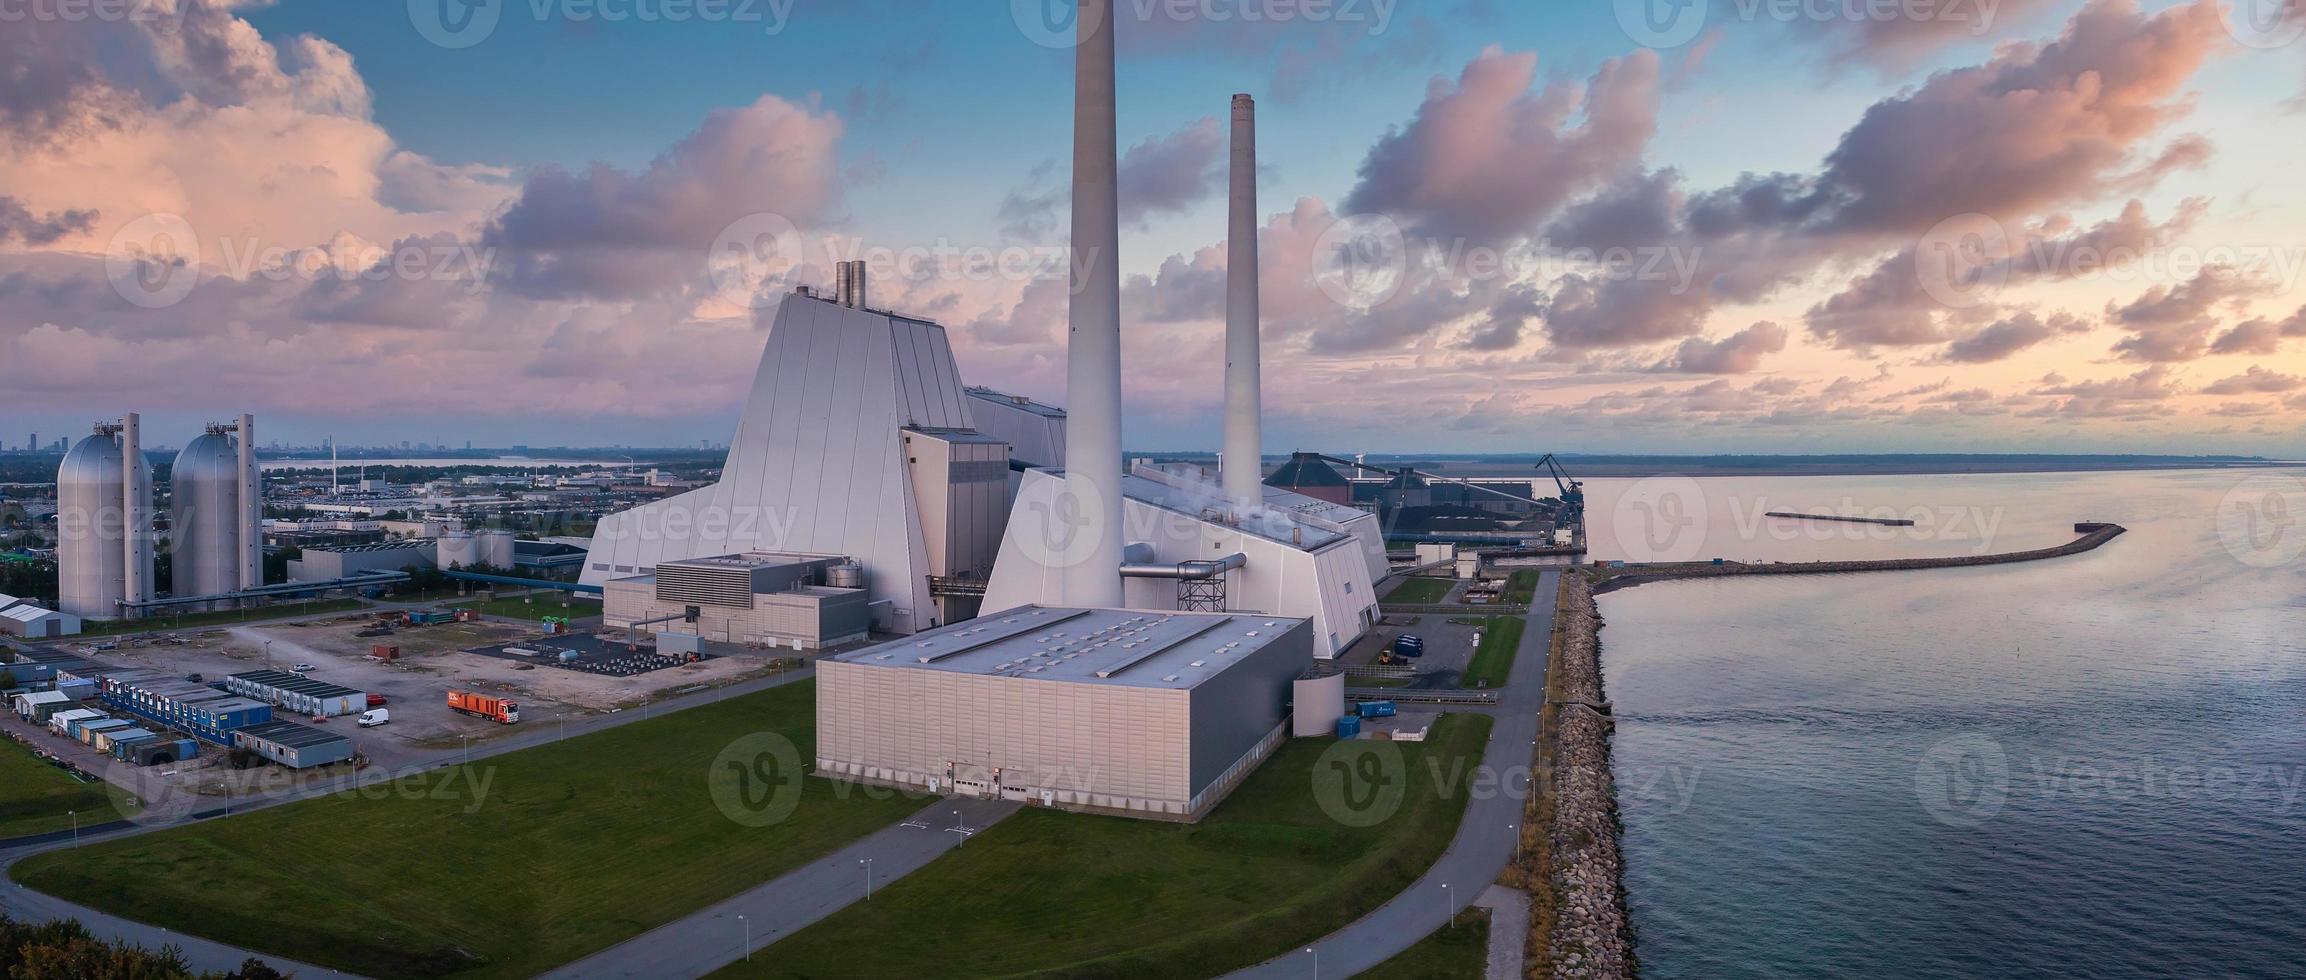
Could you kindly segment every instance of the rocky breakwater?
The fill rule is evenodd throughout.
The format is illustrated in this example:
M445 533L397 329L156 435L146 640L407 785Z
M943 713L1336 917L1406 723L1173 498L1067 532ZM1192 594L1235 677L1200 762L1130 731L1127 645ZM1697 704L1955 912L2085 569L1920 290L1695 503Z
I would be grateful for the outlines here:
M1556 802L1550 836L1552 879L1556 910L1546 948L1553 978L1622 978L1632 976L1636 965L1622 879L1621 828L1611 768L1610 722L1598 659L1600 618L1591 587L1583 575L1570 574L1561 607L1563 644L1554 768Z

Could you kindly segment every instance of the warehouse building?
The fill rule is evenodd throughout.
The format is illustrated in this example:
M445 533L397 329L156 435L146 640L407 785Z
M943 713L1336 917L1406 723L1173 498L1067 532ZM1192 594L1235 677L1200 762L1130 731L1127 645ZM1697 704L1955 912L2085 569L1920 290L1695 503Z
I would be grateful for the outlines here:
M1312 663L1314 639L1307 620L1247 615L1026 606L819 661L816 772L828 777L937 793L1016 800L1047 806L1182 821L1200 820L1289 735L1293 681Z
M292 582L324 582L340 580L377 572L393 572L435 567L437 541L420 539L342 547L305 549L300 559L288 562L288 579Z
M233 747L247 749L268 760L295 769L304 769L350 760L355 753L349 738L293 722L281 721L237 730L233 736Z
M359 714L367 709L367 693L303 676L274 670L259 670L230 675L223 681L229 692L266 704L275 705L299 715L329 717Z
M83 631L83 623L80 617L27 603L20 603L11 607L0 610L0 633L25 639L46 639L77 635Z
M861 582L861 573L853 562L839 556L757 552L661 563L653 574L613 580L604 587L604 625L690 635L716 641L810 650L867 639L874 618L867 591L852 585Z

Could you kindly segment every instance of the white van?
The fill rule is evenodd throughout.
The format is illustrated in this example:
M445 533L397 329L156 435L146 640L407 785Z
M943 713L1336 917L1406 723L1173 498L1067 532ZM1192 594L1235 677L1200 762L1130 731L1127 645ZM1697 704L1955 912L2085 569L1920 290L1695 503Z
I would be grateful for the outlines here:
M390 721L390 713L388 708L374 708L366 711L360 715L357 721L358 726L363 728L384 725Z

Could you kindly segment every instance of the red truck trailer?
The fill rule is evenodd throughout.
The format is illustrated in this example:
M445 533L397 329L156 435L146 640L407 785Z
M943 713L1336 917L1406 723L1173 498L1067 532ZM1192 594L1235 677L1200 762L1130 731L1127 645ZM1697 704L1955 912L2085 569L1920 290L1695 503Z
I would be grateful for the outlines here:
M448 708L456 712L495 721L501 724L515 724L519 719L519 710L516 702L508 699L474 693L451 690L447 695Z

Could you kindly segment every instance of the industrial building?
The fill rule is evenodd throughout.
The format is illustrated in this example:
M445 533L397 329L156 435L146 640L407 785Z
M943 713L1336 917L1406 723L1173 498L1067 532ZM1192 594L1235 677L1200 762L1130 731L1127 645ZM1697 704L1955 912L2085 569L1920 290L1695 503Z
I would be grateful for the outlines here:
M24 639L46 639L77 635L83 631L83 621L77 616L26 603L19 603L12 606L0 607L0 633Z
M859 566L840 556L753 553L662 562L652 574L612 580L604 589L604 625L692 635L716 641L810 650L866 639L873 619Z
M172 591L179 598L217 596L259 588L263 583L262 489L254 453L253 416L243 415L235 425L211 424L179 452L171 472Z
M237 730L233 734L232 747L247 749L268 760L295 769L303 769L351 760L355 752L350 738L294 722L280 721Z
M273 721L273 706L212 687L175 678L146 676L111 676L98 684L98 695L107 708L170 728L179 729L221 745L230 745L232 731Z
M151 468L141 449L140 416L131 413L117 423L100 423L65 456L57 472L60 611L85 619L107 620L133 615L137 604L153 597L153 500Z
M1298 452L1266 478L1267 485L1330 503L1349 506L1353 504L1353 484L1317 454Z
M237 673L229 676L222 682L230 692L256 701L279 706L297 714L306 716L333 717L359 714L367 709L367 695L363 692L312 679L305 676L270 669Z
M1027 606L826 659L818 664L816 771L828 777L932 792L1027 801L1039 805L1178 820L1196 820L1206 814L1289 735L1293 683L1312 662L1313 631L1305 620L1219 613L1179 613Z
M978 431L1009 444L1011 458L1026 466L1061 468L1064 464L1066 413L1061 409L1037 402L1026 396L1010 394L983 387L970 387L965 391L972 400L971 407Z
M844 263L840 292L830 299L801 290L783 297L718 483L603 518L596 530L581 582L604 587L615 579L652 574L668 561L760 551L844 555L859 561L879 629L906 634L976 614L1006 518L1009 446L976 427L977 406L992 404L964 389L944 326L866 307L864 270Z
M289 582L332 582L378 572L393 572L433 567L436 560L436 540L418 539L334 548L306 549L300 558L287 563Z

